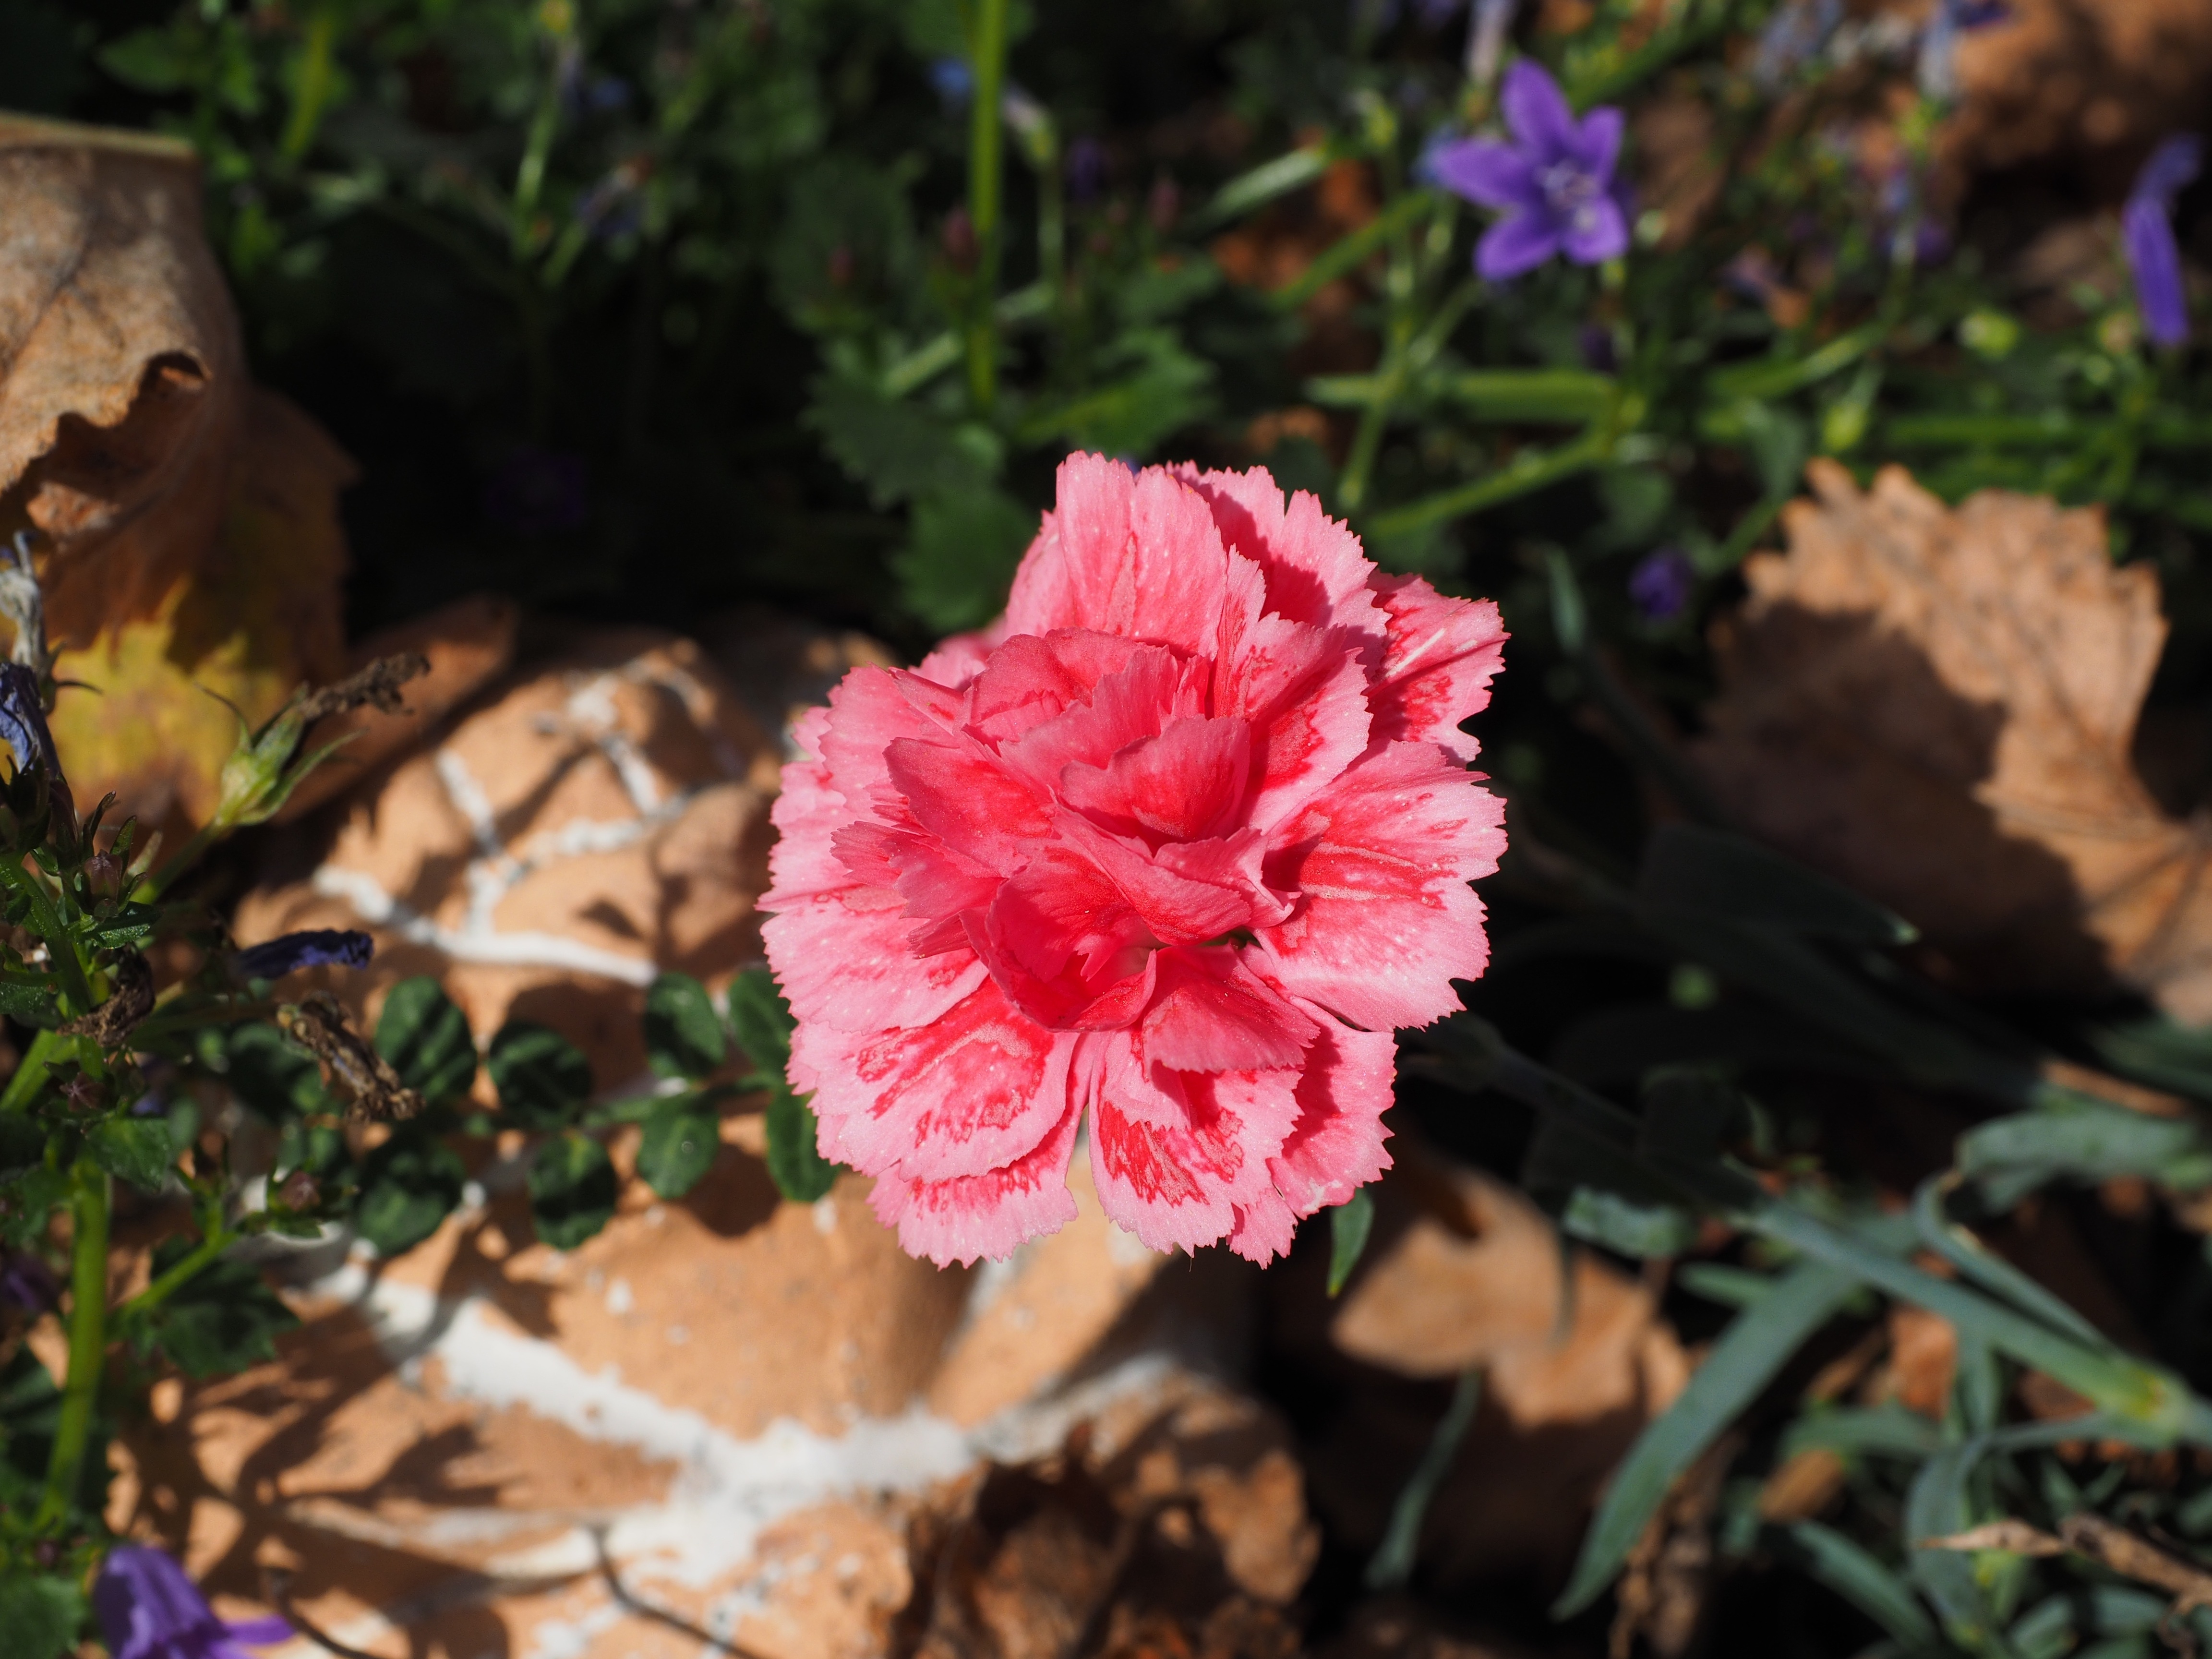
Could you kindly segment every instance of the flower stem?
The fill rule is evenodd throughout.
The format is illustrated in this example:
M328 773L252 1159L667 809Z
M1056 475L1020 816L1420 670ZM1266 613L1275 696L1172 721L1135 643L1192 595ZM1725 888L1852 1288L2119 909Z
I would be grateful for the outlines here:
M970 398L978 412L989 410L995 400L996 364L994 307L998 278L1004 169L1001 105L1008 43L1010 0L979 0L973 40L974 100L972 105L968 210L977 247L977 268L966 343Z
M47 1524L63 1519L75 1502L105 1364L107 1316L107 1264L111 1187L109 1176L86 1159L74 1167L72 1267L68 1372L39 1521Z
M0 1115L26 1111L47 1078L46 1063L54 1059L66 1040L52 1029L42 1029L36 1034L0 1096Z

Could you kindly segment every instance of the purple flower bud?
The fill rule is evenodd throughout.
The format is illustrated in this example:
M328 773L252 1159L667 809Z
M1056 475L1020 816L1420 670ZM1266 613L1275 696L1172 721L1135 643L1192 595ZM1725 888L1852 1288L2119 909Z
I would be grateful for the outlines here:
M1104 145L1096 138L1087 136L1076 138L1069 146L1065 164L1067 189L1072 198L1079 204L1095 200L1105 189L1110 161Z
M2176 198L2197 176L2202 162L2202 141L2194 135L2176 135L2161 143L2145 162L2123 211L2124 240L2135 280L2139 309L2148 337L2158 345L2172 346L2186 343L2190 331L2189 309L2179 248L2171 218Z
M1516 63L1504 76L1499 100L1512 140L1471 139L1443 146L1427 160L1441 185L1467 199L1502 211L1476 246L1475 270L1492 282L1510 281L1561 253L1579 264L1599 264L1628 251L1631 204L1614 178L1626 121L1619 107L1599 106L1577 120L1556 82L1540 66L1525 59Z
M17 1252L0 1262L0 1303L40 1315L58 1306L61 1286L53 1271L43 1259L27 1252Z
M272 1616L239 1623L218 1620L197 1587L170 1557L156 1548L125 1544L111 1550L94 1586L91 1598L112 1659L249 1659L245 1646L266 1647L290 1640L295 1633L284 1620Z
M319 966L363 967L372 959L374 941L368 933L353 930L312 930L294 933L234 953L231 964L240 979L274 980L305 969Z
M1628 590L1632 602L1647 622L1658 624L1673 621L1686 608L1694 587L1695 570L1687 556L1680 548L1669 544L1654 550L1638 563L1629 577Z

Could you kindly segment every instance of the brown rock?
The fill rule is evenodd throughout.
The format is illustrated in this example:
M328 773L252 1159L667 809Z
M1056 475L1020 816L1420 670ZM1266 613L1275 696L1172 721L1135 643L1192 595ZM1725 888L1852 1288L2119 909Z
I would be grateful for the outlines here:
M340 793L358 786L368 772L420 744L438 722L507 670L514 654L519 612L511 599L485 594L457 600L428 615L366 637L349 652L347 672L356 672L383 658L419 653L428 663L428 671L404 684L403 709L389 713L368 703L318 723L306 736L307 749L343 744L296 789L278 819L294 821Z
M512 1014L550 1024L584 1048L603 1088L624 1084L643 1070L637 1026L642 988L665 969L716 980L759 954L753 899L763 890L775 760L765 737L696 645L671 636L636 629L599 635L561 661L519 678L349 806L309 879L246 896L234 923L242 942L307 927L366 927L379 941L374 964L341 988L370 1012L389 984L416 973L436 974L485 1040ZM479 662L497 650L496 617L469 650Z

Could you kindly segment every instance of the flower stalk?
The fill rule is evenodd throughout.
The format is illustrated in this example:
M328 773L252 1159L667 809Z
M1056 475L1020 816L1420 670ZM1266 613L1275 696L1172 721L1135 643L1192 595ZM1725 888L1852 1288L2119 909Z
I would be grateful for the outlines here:
M39 1520L44 1525L60 1520L73 1504L90 1437L91 1425L105 1364L107 1328L107 1259L112 1185L107 1174L88 1160L80 1160L73 1170L71 1302L69 1321L69 1365Z

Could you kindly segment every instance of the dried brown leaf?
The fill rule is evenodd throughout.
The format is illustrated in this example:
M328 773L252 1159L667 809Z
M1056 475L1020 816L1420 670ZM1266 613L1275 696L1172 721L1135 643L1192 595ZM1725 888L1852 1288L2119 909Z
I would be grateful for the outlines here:
M2160 811L2130 759L2132 732L2165 637L2156 575L2145 565L2112 568L2100 514L2008 492L1982 491L1953 510L1892 466L1863 493L1840 465L1820 460L1808 469L1814 495L1785 511L1790 551L1748 562L1749 601L1715 634L1723 686L1695 757L1726 806L1757 834L1879 898L1911 920L1973 980L1988 986L2077 989L2113 976L2152 995L2177 1019L2212 1019L2212 897L2203 890L2212 835Z

